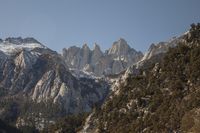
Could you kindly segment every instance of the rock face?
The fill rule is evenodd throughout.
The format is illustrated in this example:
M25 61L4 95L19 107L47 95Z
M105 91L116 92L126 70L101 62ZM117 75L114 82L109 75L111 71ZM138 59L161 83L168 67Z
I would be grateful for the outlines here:
M105 52L103 53L100 48L97 44L94 45L94 49L90 50L88 46L85 43L82 48L79 48L74 46L67 49L63 49L63 56L66 62L70 68L92 72L97 76L99 76L118 73L124 70L131 65L139 61L143 56L142 52L137 52L137 51L130 47L124 39L120 38L118 41L114 42L111 48Z
M99 61L99 60L103 55L103 54L99 46L97 46L99 45L95 43L94 45L94 49L92 50L91 63L92 65L96 65L94 64Z
M60 55L53 51L45 47L40 43L34 39L28 38L23 39L21 38L10 38L3 41L0 45L0 87L4 89L7 93L3 96L18 97L20 94L20 97L27 96L34 101L38 103L46 101L50 101L54 104L60 104L64 110L65 114L74 114L82 112L87 112L91 110L93 105L97 103L102 102L106 96L108 92L108 87L107 83L102 80L82 78L77 79L70 73L65 63ZM88 47L84 45L82 52L80 53L85 60L78 63L83 64L87 64L90 52ZM80 50L79 48L73 47L72 53Z

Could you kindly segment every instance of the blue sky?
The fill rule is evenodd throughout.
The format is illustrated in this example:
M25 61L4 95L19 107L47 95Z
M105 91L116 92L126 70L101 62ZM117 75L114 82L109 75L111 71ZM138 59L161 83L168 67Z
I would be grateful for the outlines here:
M160 41L164 41L181 34L188 30L190 24L193 23L200 22L200 0L0 0L0 38L13 37L33 37L50 48L60 52L64 47L68 47L73 45L82 46L83 43L87 43L92 49L94 42L98 43L103 50L111 47L112 43L122 37L129 43L129 45L137 50L146 51L151 43L155 43Z

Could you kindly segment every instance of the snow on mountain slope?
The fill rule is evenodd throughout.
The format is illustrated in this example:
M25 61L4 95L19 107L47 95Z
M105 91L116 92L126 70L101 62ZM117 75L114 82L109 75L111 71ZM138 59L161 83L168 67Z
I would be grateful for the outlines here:
M28 50L28 51L33 49L36 48L41 48L45 49L48 48L32 38L24 38L26 39L18 38L7 38L4 40L0 41L0 50L4 52L5 54L9 55L17 52L18 51L22 50L23 49Z

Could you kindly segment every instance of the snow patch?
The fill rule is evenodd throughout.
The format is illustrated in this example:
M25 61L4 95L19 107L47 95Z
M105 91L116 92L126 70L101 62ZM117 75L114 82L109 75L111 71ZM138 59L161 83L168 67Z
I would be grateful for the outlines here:
M0 50L4 52L4 53L9 55L23 49L27 50L31 50L35 48L48 48L40 44L36 43L23 43L19 45L5 42L1 42L3 43L0 43Z

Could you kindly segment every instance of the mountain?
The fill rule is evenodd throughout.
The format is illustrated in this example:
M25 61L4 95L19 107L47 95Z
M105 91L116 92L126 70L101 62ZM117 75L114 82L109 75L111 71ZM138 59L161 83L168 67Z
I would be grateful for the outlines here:
M41 129L63 116L70 114L76 114L84 112L90 112L94 105L102 103L108 92L109 84L102 79L80 78L74 77L70 72L67 66L61 56L56 52L46 47L39 42L33 38L18 38L8 38L1 41L0 46L0 92L1 90L0 99L0 118L7 122L11 122L16 121L16 127L27 126L34 126L39 129ZM84 54L84 58L87 58L87 53L88 49L86 46L83 48Z
M130 47L124 39L120 38L118 41L114 42L111 48L105 52L103 53L98 45L95 42L94 48L93 50L89 50L91 49L86 45L88 44L84 44L82 48L77 47L73 46L67 49L65 47L63 50L63 59L64 57L66 63L69 67L70 69L83 70L81 71L91 72L95 74L93 75L99 76L119 73L138 61L143 57L142 53L137 51Z
M175 37L168 41L156 44L152 44L145 55L135 50L129 46L125 40L121 38L117 41L113 43L112 47L103 53L96 43L92 51L85 43L81 48L74 46L67 49L63 49L63 54L61 55L45 46L33 38L10 37L5 39L0 39L0 131L27 132L38 132L38 130L45 132L80 132L78 133L110 132L200 132L199 125L200 115L200 89L199 78L200 73L199 69L200 63L200 24L192 24L190 30L184 34L176 38ZM16 126L19 130L12 127Z
M104 103L100 108L96 108L85 120L85 124L80 132L109 132L118 132L122 133L127 132L142 132L146 133L153 132L193 132L195 133L200 132L199 124L200 124L200 83L199 84L200 76L200 72L199 68L200 64L200 24L193 24L190 30L179 38L178 43L168 48L168 43L160 47L167 47L167 49L162 52L154 50L154 53L160 53L158 54L152 54L151 58L147 58L138 66L136 65L129 68L122 77L126 77L120 82L118 82L117 88L110 94ZM151 46L150 51L153 49L160 48L155 46Z

